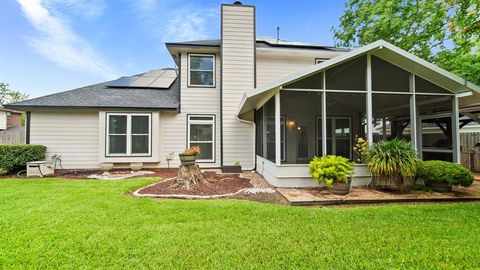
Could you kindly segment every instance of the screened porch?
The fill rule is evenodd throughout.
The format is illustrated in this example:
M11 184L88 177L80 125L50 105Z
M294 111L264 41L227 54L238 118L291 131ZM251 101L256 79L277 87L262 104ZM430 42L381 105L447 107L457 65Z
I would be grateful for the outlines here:
M437 159L451 161L457 161L458 154L454 147L458 126L458 114L451 114L456 111L455 94L373 55L364 55L351 60L285 86L277 93L255 111L257 155L276 164L306 164L315 156L331 154L343 156L353 160L359 158L354 156L353 146L355 137L361 137L371 142L401 138L411 142L423 159Z
M400 138L409 141L413 147L424 160L441 160L460 162L458 97L471 95L472 90L479 91L478 87L384 41L379 41L324 62L318 65L245 94L238 112L239 118L255 122L256 159L257 171L275 186L296 187L315 185L308 174L308 164L313 157L333 154L357 160L353 150L355 138L362 137L371 144L379 141Z

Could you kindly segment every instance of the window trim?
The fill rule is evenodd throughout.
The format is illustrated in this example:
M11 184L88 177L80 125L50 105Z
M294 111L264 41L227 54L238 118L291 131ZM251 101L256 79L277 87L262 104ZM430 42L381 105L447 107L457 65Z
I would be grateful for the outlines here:
M105 138L106 136L105 143L105 156L108 157L152 157L152 113L132 113L114 112L110 112L112 113L107 112L106 114L105 129L106 133ZM109 122L110 116L127 116L126 145L126 154L120 154L110 153L110 132L109 128L110 128ZM147 116L149 124L148 141L148 153L137 153L139 154L132 153L132 139L131 124L131 120L132 116ZM145 135L143 134L135 134L138 135Z
M191 123L196 124L211 124L212 126L212 159L197 159L196 162L201 163L215 163L216 161L216 115L214 114L187 114L187 136L186 141L187 147L185 148L190 148L191 141L190 140L190 125ZM192 117L210 117L213 119L209 120L191 120ZM198 143L210 143L210 141L195 141Z
M196 88L215 88L216 86L216 55L214 54L207 54L193 53L189 53L187 59L187 87ZM191 67L190 69L191 56L201 56L205 57L205 56L214 58L213 59L213 70L192 70L195 71L212 72L212 85L200 85L192 84L190 80L191 80Z
M315 58L314 63L316 65L317 65L330 59L328 58L323 58L319 57L321 58Z

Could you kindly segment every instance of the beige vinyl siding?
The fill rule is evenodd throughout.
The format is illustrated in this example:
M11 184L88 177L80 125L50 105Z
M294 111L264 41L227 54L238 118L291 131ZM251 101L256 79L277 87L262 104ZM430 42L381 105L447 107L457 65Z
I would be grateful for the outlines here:
M0 130L6 130L7 128L7 116L5 111L0 111Z
M257 53L257 86L259 87L265 84L271 83L271 82L293 73L297 72L303 68L314 65L314 57L289 57L281 56L283 57L273 56L263 56Z
M56 110L55 112L38 112L36 111L31 113L30 132L30 143L43 145L47 147L46 159L50 160L53 154L59 154L62 160L62 164L65 169L94 169L99 168L98 155L99 142L98 139L98 125L99 121L98 116L98 112L94 111L84 112L72 112Z
M206 114L215 116L215 162L203 163L198 163L202 168L215 167L220 167L220 77L221 63L219 53L204 53L207 54L215 54L215 87L188 87L188 52L184 52L181 56L181 113L171 112L161 112L160 129L160 151L161 167L168 167L166 157L173 153L174 159L170 161L170 167L178 167L180 163L177 155L187 147L187 115L198 114ZM202 54L197 52L192 51L193 54Z
M236 117L238 107L244 93L254 88L254 70L255 66L254 59L255 48L254 47L255 27L254 8L247 6L240 6L222 5L222 56L223 66L222 70L223 112L223 143L224 165L233 165L239 161L244 169L250 169L254 168L254 128L253 124L239 121Z

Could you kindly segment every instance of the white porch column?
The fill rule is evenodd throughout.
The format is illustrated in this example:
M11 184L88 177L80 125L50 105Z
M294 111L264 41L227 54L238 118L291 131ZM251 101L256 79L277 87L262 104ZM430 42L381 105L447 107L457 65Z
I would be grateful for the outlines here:
M411 95L410 98L410 123L411 143L415 151L419 152L417 137L417 111L416 107L415 88L415 78L414 74L410 73L409 76L409 86Z
M453 99L452 106L453 104L452 117L452 135L453 157L453 162L456 163L460 163L460 144L459 123L459 116L458 97L456 94Z
M368 133L367 138L369 145L373 145L373 114L372 109L373 111L372 104L372 79L371 58L371 54L367 54L367 61L366 78L367 102L367 131Z
M276 155L275 156L275 161L276 165L281 165L281 131L280 104L280 92L279 92L275 94L275 151Z
M322 111L321 115L322 119L322 156L326 156L327 154L327 127L327 113L326 108L327 104L326 99L326 93L324 90L322 93ZM324 69L322 78L323 80L323 88L325 91L326 87L326 69L325 71Z

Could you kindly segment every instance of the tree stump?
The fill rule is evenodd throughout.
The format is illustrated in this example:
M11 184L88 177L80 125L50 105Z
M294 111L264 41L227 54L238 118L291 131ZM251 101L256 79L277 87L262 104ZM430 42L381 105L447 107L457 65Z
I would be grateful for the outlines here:
M191 185L194 185L201 182L207 182L204 177L198 165L197 164L194 164L190 165L180 165L177 176L175 180L175 184L180 187L187 188L185 189L190 189Z

